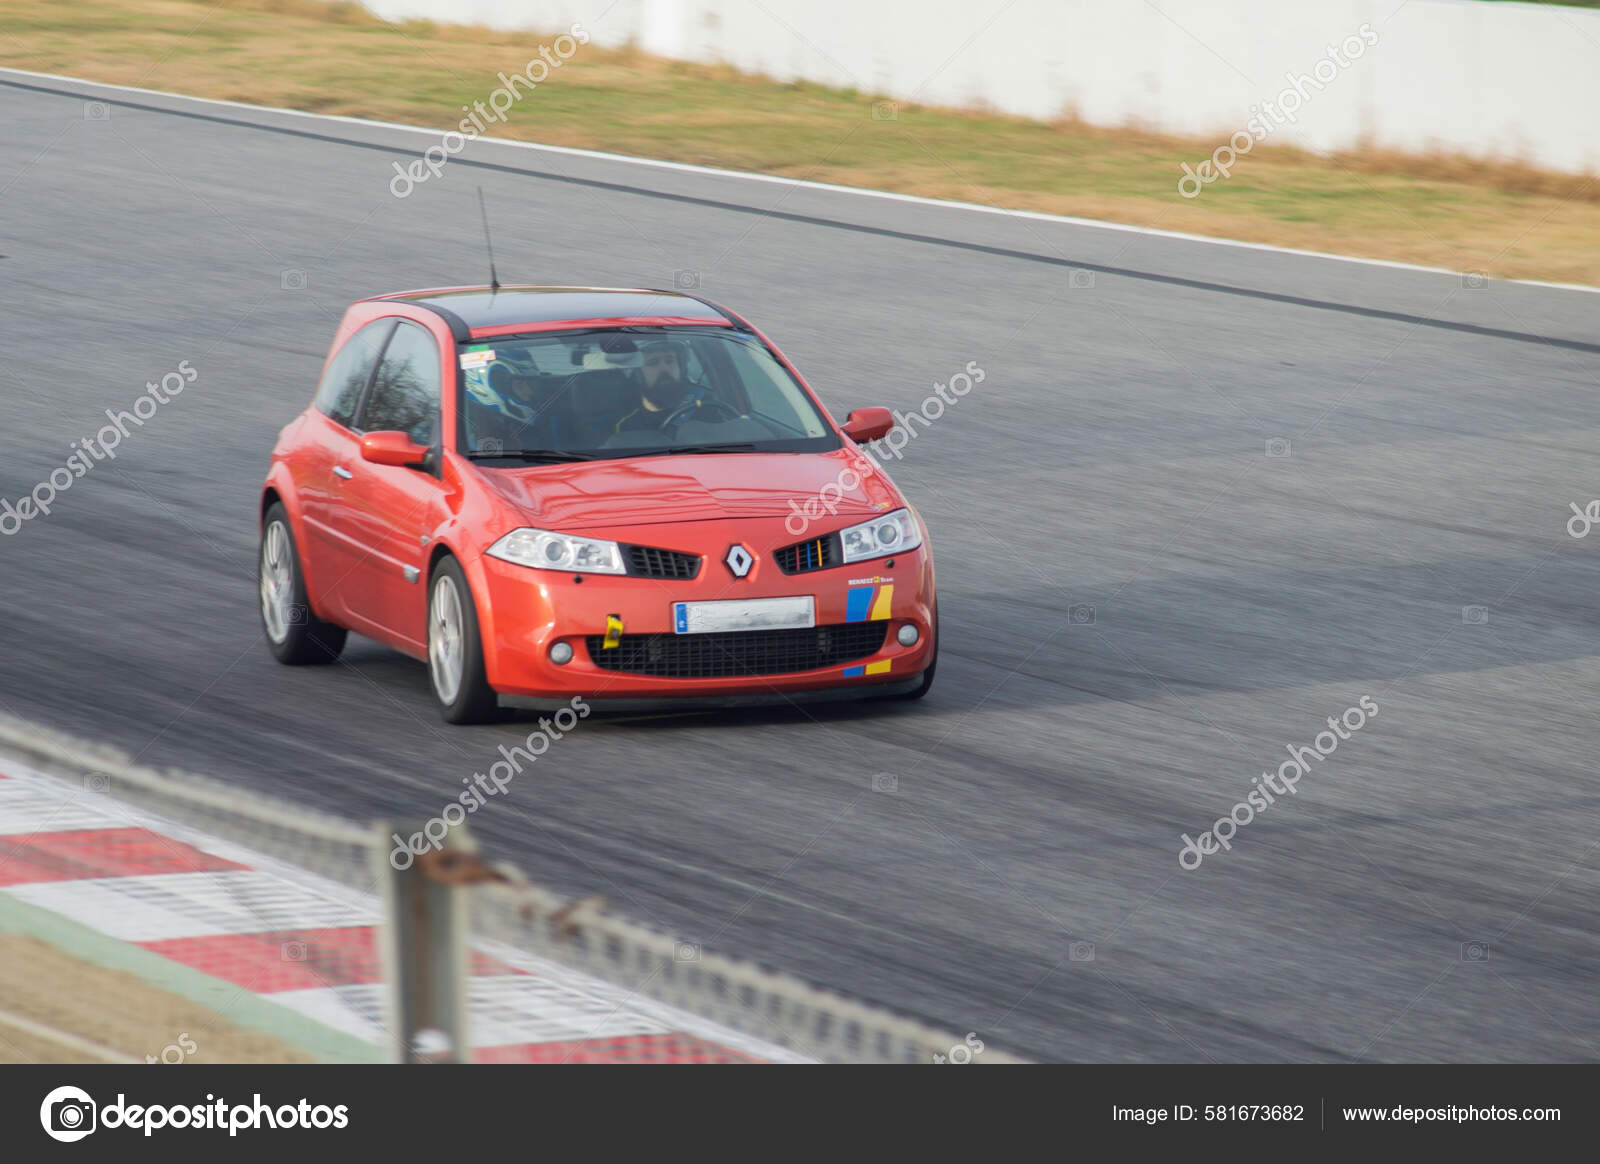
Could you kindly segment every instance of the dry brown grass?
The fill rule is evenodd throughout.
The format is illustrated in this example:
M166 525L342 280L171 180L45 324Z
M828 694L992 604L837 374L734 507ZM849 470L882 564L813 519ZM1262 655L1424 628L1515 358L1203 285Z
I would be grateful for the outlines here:
M1533 195L1557 199L1600 202L1600 174L1576 175L1541 169L1527 162L1511 160L1486 161L1440 152L1419 155L1372 149L1359 152L1340 152L1329 160L1354 172L1405 176L1467 186L1485 187L1512 194Z
M261 1032L239 1026L189 1000L153 987L131 973L99 967L75 958L35 938L0 933L0 1007L49 1028L68 1033L141 1063L187 1038L194 1048L185 1063L301 1063L315 1060ZM69 1042L24 1031L0 1019L0 1063L81 1063L104 1061L74 1048Z
M1179 164L1207 157L1219 141L1165 137L1136 128L1108 129L1065 118L1050 124L975 111L902 106L896 121L872 121L873 94L772 81L720 66L700 66L589 46L516 108L495 135L1254 241L1518 277L1600 285L1600 178L1549 173L1513 160L1485 163L1449 156L1415 157L1373 149L1325 157L1267 144L1242 159L1232 177L1191 200L1176 195ZM460 105L488 97L499 69L519 70L546 36L440 24L386 25L355 4L308 0L6 0L0 8L0 64L217 98L444 128L458 122Z

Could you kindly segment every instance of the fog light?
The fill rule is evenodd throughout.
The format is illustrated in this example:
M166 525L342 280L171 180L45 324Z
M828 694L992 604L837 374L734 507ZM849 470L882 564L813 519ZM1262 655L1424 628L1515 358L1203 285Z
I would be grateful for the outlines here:
M897 631L897 640L903 647L911 647L919 641L919 632L916 626L909 624L905 624Z
M557 642L550 649L549 654L551 661L558 665L565 665L572 660L574 652L572 646L566 642Z

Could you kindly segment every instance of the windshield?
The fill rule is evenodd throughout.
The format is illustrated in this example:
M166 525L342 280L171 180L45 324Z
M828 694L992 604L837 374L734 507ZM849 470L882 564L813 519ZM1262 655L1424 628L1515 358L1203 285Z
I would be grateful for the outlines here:
M713 327L621 327L503 338L461 345L460 448L463 454L491 463L600 459L685 452L812 452L838 448L838 438L808 394L756 336Z

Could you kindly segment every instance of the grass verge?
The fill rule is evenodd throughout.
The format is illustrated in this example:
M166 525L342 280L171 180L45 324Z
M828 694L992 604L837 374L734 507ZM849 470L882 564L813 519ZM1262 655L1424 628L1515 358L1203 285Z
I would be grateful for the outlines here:
M1263 145L1193 201L1177 195L1180 162L1197 163L1220 144L1062 122L1052 124L979 112L901 105L890 119L874 115L873 95L770 79L587 45L514 107L493 135L1149 226L1179 231L1525 278L1600 285L1600 176L1572 177L1517 165L1373 153L1321 157ZM202 96L445 128L460 122L462 106L489 99L500 71L517 72L552 38L422 22L385 24L354 3L290 0L7 0L0 10L0 65Z
M303 1063L315 1060L265 1033L236 1025L194 1001L154 987L128 971L103 967L76 958L39 939L25 935L0 933L0 995L5 1013L0 1015L0 1063L87 1063L105 1061L100 1055L85 1053L82 1042L142 1064L150 1055L170 1063Z

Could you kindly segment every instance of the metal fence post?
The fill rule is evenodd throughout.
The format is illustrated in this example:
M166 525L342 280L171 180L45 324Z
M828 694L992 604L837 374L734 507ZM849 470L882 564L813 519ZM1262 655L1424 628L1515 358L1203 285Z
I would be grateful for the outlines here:
M468 1025L468 904L465 898L471 879L460 876L462 864L476 865L471 842L460 827L453 829L438 848L417 828L380 824L380 843L373 849L382 907L380 940L390 1061L404 1063L469 1062L471 1047Z

